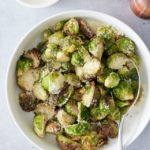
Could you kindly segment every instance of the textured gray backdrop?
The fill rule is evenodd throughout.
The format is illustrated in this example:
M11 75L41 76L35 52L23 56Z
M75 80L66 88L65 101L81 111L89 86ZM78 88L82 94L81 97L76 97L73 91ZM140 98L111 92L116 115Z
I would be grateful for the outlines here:
M34 9L26 8L20 5L14 0L0 0L0 150L34 150L38 149L28 142L21 134L16 127L12 121L10 117L6 103L6 99L4 93L4 85L6 69L8 61L17 43L24 34L35 24L49 16L58 12L75 9L85 9L94 10L106 13L116 17L128 24L130 26L140 35L150 49L150 20L143 20L138 18L134 15L130 9L128 0L60 0L60 2L53 6L49 8L39 9ZM131 145L126 150L150 150L150 141L149 143L150 135L150 123L139 138Z

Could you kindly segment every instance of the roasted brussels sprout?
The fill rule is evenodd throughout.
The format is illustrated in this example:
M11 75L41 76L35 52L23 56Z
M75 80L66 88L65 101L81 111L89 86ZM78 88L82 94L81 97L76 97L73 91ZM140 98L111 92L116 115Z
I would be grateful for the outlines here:
M78 76L81 81L82 79L83 81L84 77L83 67L75 67L75 72L77 76Z
M45 115L40 113L41 114L38 114L34 116L33 125L34 130L37 135L42 138L45 136L45 126L47 119Z
M104 82L105 87L109 88L113 88L117 86L118 85L120 80L119 75L115 72L113 72L109 74L109 77L108 75L106 79L105 80L105 84Z
M102 124L100 130L100 134L101 134L107 137L108 135L110 138L114 138L117 137L118 133L118 124L114 121L110 119L105 119L107 120L104 120L100 123Z
M63 29L66 34L69 35L75 35L79 33L79 26L78 21L74 18L73 18L69 20L65 23L64 28L65 29Z
M29 70L24 73L23 74L23 75L18 77L17 82L17 83L21 89L28 91L32 91L35 80L36 82L39 78L39 70L35 69L31 69Z
M63 51L58 51L56 56L56 60L59 62L68 62L70 59L70 57L66 55Z
M73 86L67 86L63 88L59 95L60 95L58 99L57 100L57 104L60 108L61 107L67 103L72 95L74 91L74 90Z
M58 134L56 138L59 145L62 150L82 150L81 145L79 143L72 140L66 137L61 134Z
M77 50L79 46L83 45L83 42L81 38L77 36L66 36L61 42L60 46L63 51L68 54L68 53L72 53Z
M39 113L46 114L44 115L48 118L46 119L52 119L55 115L56 114L55 107L47 103L39 103L38 105L37 103L35 110L33 111L37 114Z
M113 120L120 120L121 116L121 114L119 108L115 107L116 108L112 109L110 115Z
M43 53L42 56L43 61L48 62L52 59L55 58L56 58L57 54L58 46L54 43L49 43L47 46L47 47Z
M45 129L47 133L56 134L60 133L61 131L61 126L58 122L54 121L49 121L51 122L48 122L47 126L46 124L46 129Z
M50 73L42 79L42 85L44 89L48 91L48 92L52 94L56 94L60 93L60 92L64 85L65 79L63 75L61 73L57 72L52 72Z
M21 92L19 95L19 103L22 109L25 111L29 112L34 110L36 106L37 102L37 101L35 97L32 92Z
M67 73L65 72L70 72L74 71L74 66L69 62L65 62L61 63L61 70L60 68L61 72Z
M54 28L56 32L57 31L62 30L64 26L65 22L63 19L62 21L60 21L56 23Z
M40 55L41 55L39 50L35 48L33 48L33 49L25 52L24 55L27 59L28 58L32 60L32 67L35 68L39 67L40 63Z
M95 35L94 34L90 27L88 26L86 21L83 19L79 19L79 24L80 30L86 37L90 39L91 38Z
M57 119L62 126L65 127L65 126L73 124L75 122L75 118L74 117L70 115L62 109L60 109L57 114L57 116L56 114Z
M85 135L90 132L90 124L89 123L84 121L85 122L80 122L76 124L70 125L69 125L64 128L66 133L73 136L78 136Z
M67 102L66 106L65 104L65 109L67 113L75 117L77 117L78 113L78 108L76 102L73 100L69 100L71 101Z
M105 53L109 56L115 53L118 53L119 52L118 48L116 44L112 44L111 46L106 49Z
M100 70L101 66L101 65L100 61L94 58L93 59L86 63L85 64L83 67L83 70L84 76L86 79L96 77L96 76Z
M43 42L44 41L47 41L48 39L52 34L52 30L49 28L45 30L44 31L42 37Z
M113 89L113 93L115 97L119 99L124 101L128 100L132 100L134 97L133 90L130 84L131 83L129 83L126 81L120 81L119 85L117 87Z
M140 64L140 60L139 56L138 56L135 54L134 54L130 57L131 59L135 64L135 65L139 66Z
M116 106L120 108L125 107L130 105L132 103L129 101L123 101L116 99L115 102Z
M33 62L32 59L21 56L17 63L16 68L16 72L17 76L21 76L32 67Z
M114 53L116 54L112 54L112 55L108 57L107 62L108 67L112 69L117 69L115 70L122 68L124 64L125 65L129 60L126 55L125 55L122 53Z
M81 142L81 143L83 150L94 150L97 146L99 142L99 137L97 133L93 131L93 132L90 133L82 137Z
M83 95L82 99L83 105L87 106L85 107L91 107L89 106L93 103L92 102L94 95L95 87L95 83L93 82L89 83L87 83L85 87L85 93Z
M105 43L110 42L114 42L115 40L115 33L111 26L99 26L101 27L97 28L96 36L97 34L97 36L102 38L103 40L104 38Z
M81 103L83 102L78 102L78 120L77 118L78 122L83 121L88 121L90 117L90 112L89 108L88 108Z
M33 89L33 93L37 99L45 101L46 99L47 101L48 96L47 92L44 90L41 84L41 83L38 82L34 84Z
M135 53L135 46L134 42L130 39L126 37L124 37L122 38L117 40L116 43L119 49L119 51L123 52L125 54L130 56L134 54L132 53Z
M76 74L70 73L63 75L65 76L65 80L69 85L77 87L80 87L81 84L79 79L77 75L76 77Z
M103 41L98 37L97 37L95 38L94 38L90 41L88 45L89 51L91 54L99 60L101 60L103 53L104 49L103 45Z
M56 32L49 37L48 42L49 43L53 43L57 45L58 45L62 42L61 41L64 37L64 33L60 31L59 31L57 32Z

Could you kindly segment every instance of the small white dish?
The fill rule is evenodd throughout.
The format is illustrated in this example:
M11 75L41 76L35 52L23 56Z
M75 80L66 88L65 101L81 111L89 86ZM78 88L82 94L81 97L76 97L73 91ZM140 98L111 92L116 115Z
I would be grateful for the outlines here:
M140 75L141 79L141 83L143 87L144 91L142 98L135 106L132 111L131 115L129 115L127 120L124 125L123 144L125 148L131 144L142 132L148 123L150 119L150 80L150 66L149 68L150 60L150 54L148 49L140 37L127 25L121 21L111 16L101 13L92 11L82 10L75 10L73 11L69 11L57 14L46 19L41 22L35 26L28 32L25 35L19 43L13 53L9 63L8 70L6 76L6 92L7 100L11 116L18 127L22 133L28 140L34 144L40 149L49 150L47 149L55 150L59 150L58 145L54 136L47 136L43 139L39 138L34 132L32 127L33 113L27 113L22 110L19 105L18 100L18 96L19 90L16 84L16 77L15 73L16 69L16 63L23 51L34 47L39 41L42 31L49 26L53 26L56 22L61 20L65 20L72 17L79 17L87 19L91 19L94 21L102 23L106 23L111 25L125 34L135 42L137 47L137 52L141 59ZM104 150L116 150L116 145L117 139L109 140L108 145L104 146Z
M17 2L24 6L32 8L41 8L48 7L52 5L53 5L59 1L60 0L16 0Z

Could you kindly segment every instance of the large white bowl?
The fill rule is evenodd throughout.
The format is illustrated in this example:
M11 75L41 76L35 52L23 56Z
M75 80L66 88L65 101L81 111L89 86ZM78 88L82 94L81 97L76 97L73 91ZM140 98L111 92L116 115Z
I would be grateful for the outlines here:
M126 147L134 141L141 133L144 129L148 123L150 118L150 86L150 79L147 77L150 77L150 54L146 46L142 40L131 28L121 21L115 18L105 14L92 11L78 10L76 11L71 11L60 13L56 15L50 17L41 22L30 30L22 39L17 46L14 54L13 54L8 67L6 88L7 94L8 104L10 112L17 126L25 137L30 141L40 148L46 150L50 149L55 150L59 149L55 141L55 137L49 136L43 139L41 139L34 134L32 127L32 120L33 114L22 111L18 103L18 94L19 90L16 84L15 72L16 62L21 54L22 54L23 50L31 48L36 45L39 40L40 35L43 30L53 24L60 20L66 19L72 17L82 17L88 19L92 19L101 22L107 23L111 25L124 33L129 37L136 43L137 47L137 51L141 59L141 79L142 85L144 90L142 99L138 103L135 107L132 113L128 118L125 123L124 130L124 146ZM109 150L116 150L116 140L110 140L109 144L103 148Z

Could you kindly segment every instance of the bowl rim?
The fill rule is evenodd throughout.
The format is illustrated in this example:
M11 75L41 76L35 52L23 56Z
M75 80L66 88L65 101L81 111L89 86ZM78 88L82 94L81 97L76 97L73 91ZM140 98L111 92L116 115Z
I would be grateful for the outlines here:
M117 22L120 23L130 30L143 44L143 45L147 51L150 57L150 50L149 52L148 48L144 42L138 34L128 25L119 19L108 14L96 11L90 10L78 9L80 10L72 10L60 12L50 16L36 24L26 32L22 38L20 39L10 57L10 60L8 62L6 74L5 87L5 93L7 102L7 106L9 111L9 113L14 123L24 137L31 143L38 148L41 149L41 147L29 137L27 135L20 126L17 122L17 121L14 115L13 114L11 106L9 102L8 89L8 85L9 71L11 64L12 60L13 62L13 57L14 57L20 45L30 33L31 32L35 29L37 28L47 21L53 19L53 18L69 14L77 13L85 13L90 14L88 13L95 15L95 16L98 15L106 16L108 18L112 19ZM137 136L131 136L131 140L127 143L126 142L125 148L126 148L138 138L144 130L148 124L150 120L150 115L149 117L143 126L142 130L135 135Z
M16 0L17 2L23 6L30 8L43 8L51 6L58 2L60 0L53 0L51 1L49 0L49 2L45 4L38 4L40 5L36 4L31 4L27 2L25 2L21 0Z

